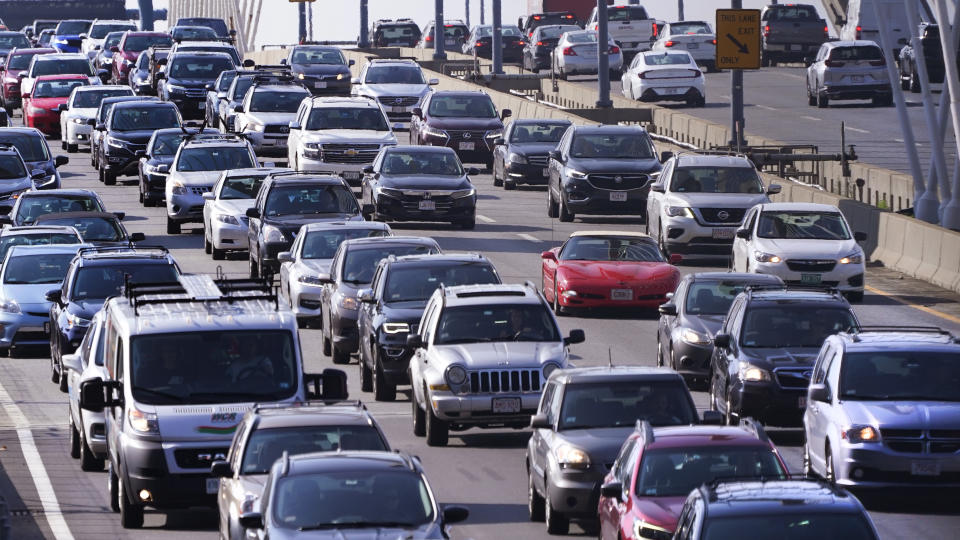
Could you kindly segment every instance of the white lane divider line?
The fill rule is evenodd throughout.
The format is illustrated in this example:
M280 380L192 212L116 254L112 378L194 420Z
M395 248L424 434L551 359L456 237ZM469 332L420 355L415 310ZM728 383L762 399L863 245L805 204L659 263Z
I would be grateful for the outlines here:
M477 214L476 216L478 220L479 220L485 223L496 223L496 220L489 217L483 215Z
M777 111L777 109L773 107L768 106L759 104L756 105L756 107L764 110L771 111Z
M54 490L33 437L28 420L3 386L0 383L0 404L9 418L15 426L22 453L26 462L44 511L44 516L56 540L73 540L74 538L63 515Z
M523 233L518 233L517 235L521 238L529 241L539 243L540 241L539 239L529 234Z
M868 134L870 133L870 131L854 127L849 126L845 126L847 130L859 133Z
M801 116L801 118L813 121L821 121L821 118L814 117L810 116Z

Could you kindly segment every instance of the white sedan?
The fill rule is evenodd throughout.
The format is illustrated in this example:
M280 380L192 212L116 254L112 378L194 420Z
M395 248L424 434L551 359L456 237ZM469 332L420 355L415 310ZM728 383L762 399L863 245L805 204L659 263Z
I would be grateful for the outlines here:
M553 50L551 63L553 72L558 78L566 80L569 75L592 74L598 74L598 37L597 32L591 30L568 31L562 34L557 45ZM609 67L612 79L618 75L623 65L623 54L621 48L610 39L608 45Z
M224 171L210 191L203 193L204 202L203 213L204 242L205 252L212 255L214 260L224 260L228 251L248 250L247 228L248 224L246 210L253 206L262 181L270 173L288 171L292 169L280 168L255 168L253 169L236 169Z
M636 55L630 66L622 75L622 92L625 97L646 102L667 101L683 101L692 106L704 106L706 100L704 78L693 57L687 51L646 51Z
M684 21L666 24L661 31L657 40L650 49L657 51L687 51L699 63L705 66L707 72L716 71L715 55L717 42L715 33L707 22L699 21Z

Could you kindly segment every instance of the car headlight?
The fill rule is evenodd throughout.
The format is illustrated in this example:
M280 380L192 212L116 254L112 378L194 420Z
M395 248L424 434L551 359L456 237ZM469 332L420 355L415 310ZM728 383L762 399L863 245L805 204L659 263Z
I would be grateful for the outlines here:
M554 362L547 362L542 368L543 379L547 379L555 370L562 368L558 363Z
M341 296L341 297L338 303L339 307L349 310L354 310L358 309L359 305L358 301L355 297L349 296Z
M587 173L573 169L567 169L567 174L570 178L575 179L585 179L589 176Z
M86 119L85 119L77 117L71 119L71 122L75 124L84 125L86 124Z
M634 538L642 539L661 540L669 540L673 537L673 533L662 527L635 518L633 524Z
M319 277L307 275L300 275L297 280L298 282L303 284L317 286L321 286L325 284Z
M161 176L161 177L168 176L169 173L159 172L157 166L146 163L144 165L144 173L148 175Z
M558 463L562 469L585 469L589 468L591 462L588 453L583 450L568 444L561 444L555 449L554 453Z
M0 300L0 312L15 314L19 314L21 311L19 306L17 302L13 300Z
M374 188L378 195L382 195L390 197L399 198L403 196L402 190L391 188L378 187Z
M689 344L700 345L710 344L712 341L711 337L705 334L689 329L684 329L681 335L681 340Z
M693 218L694 215L691 208L683 206L668 206L666 209L666 214L670 217L680 217Z
M493 129L495 130L490 130L486 132L485 137L487 139L494 139L502 136L503 130L501 129Z
M305 79L305 75L304 73L300 73L296 76L301 80Z
M439 138L447 139L450 137L446 131L438 129L428 126L423 126L422 129L423 134Z
M186 93L186 87L178 85L172 84L167 84L166 89L168 93Z
M739 369L739 375L742 380L754 382L767 381L771 380L770 372L766 370L745 362L740 364Z
M230 225L234 225L239 226L240 224L238 220L232 215L226 214L217 214L213 217L218 221Z
M459 386L465 383L467 379L467 373L464 367L455 364L446 368L444 375L445 380L452 386Z
M846 256L839 259L839 264L861 264L863 261L863 253L858 251Z
M754 254L756 261L764 263L778 263L782 262L782 258L779 256L759 251L755 251Z
M847 439L852 443L875 442L879 442L880 438L879 433L876 429L871 426L861 425L855 425L841 433L842 437Z
M109 136L106 136L106 143L110 146L115 148L124 149L126 148L126 141Z
M250 131L259 132L263 132L264 130L264 126L263 124L255 123L251 123L246 126Z
M514 153L510 153L508 157L508 161L512 163L523 164L529 163L527 157L521 154Z
M409 333L409 324L404 322L398 323L384 323L382 328L386 334L390 334Z
M141 411L135 407L128 408L128 418L130 426L137 432L146 433L159 433L159 428L156 413L145 412Z
M318 143L305 143L303 153L305 157L312 159L321 159L321 145Z
M263 233L265 241L269 243L276 243L285 241L285 237L282 231L278 228L274 226L268 225L263 226Z
M343 80L346 76L346 75L342 73L338 73L336 78L339 82L339 80Z
M71 328L75 326L78 327L86 327L90 325L90 320L83 318L71 313L67 312L66 315L66 320L67 326Z
M474 188L468 188L470 189L459 190L451 193L451 198L457 199L469 197L473 196L476 193Z
M172 189L171 187L171 193L174 195L183 195L187 194L188 190L181 181L175 180L171 182Z

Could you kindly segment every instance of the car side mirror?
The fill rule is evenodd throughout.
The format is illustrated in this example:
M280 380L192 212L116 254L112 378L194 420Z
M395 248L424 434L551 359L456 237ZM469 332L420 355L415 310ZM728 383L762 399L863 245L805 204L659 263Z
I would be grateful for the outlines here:
M117 211L119 212L113 212L114 216L119 220L121 221L125 219L126 213L122 211Z
M287 59L283 58L285 59L281 59L280 62L281 65L287 65L288 62Z
M356 61L352 59L351 58L348 62L348 66L352 67L353 66L356 64Z
M212 477L219 478L228 478L233 476L233 472L228 461L220 461L215 461L211 464L210 473Z
M215 196L213 192L207 191L209 192L204 192L201 197L205 200L215 200Z
M480 170L475 167L471 167L467 169L466 174L469 176L475 176L480 174Z
M56 156L54 160L54 164L55 168L59 168L60 166L65 165L69 163L69 157L60 155Z
M293 257L290 251L284 251L277 254L277 258L278 262L282 263L289 262L293 262Z
M418 118L422 119L423 117L423 113L422 108L418 107L416 107L412 109L412 115L417 117Z
M134 232L129 235L129 238L130 242L142 242L146 240L145 234L142 232Z
M254 60L250 59L247 59L242 62L242 67L249 68L255 67L256 64Z
M585 340L585 332L581 329L573 329L566 338L563 339L564 345L567 345L583 343Z
M556 150L551 150L548 154L550 158L559 162L562 162L562 156L560 151Z
M158 81L166 78L165 74L162 72L157 72L154 77Z
M74 371L76 373L81 373L83 369L81 364L80 359L76 354L66 354L61 357L61 361L63 368Z
M288 123L288 128L291 130L299 130L301 129L301 125L296 121L292 121Z
M406 339L406 346L409 348L414 349L423 347L423 342L421 334L409 334Z
M676 316L678 312L676 305L671 303L666 303L659 306L658 310L661 315Z
M250 218L259 218L260 216L260 210L255 207L251 207L246 210L245 215Z
M334 283L329 273L320 272L315 275L315 277L319 283L324 284L329 284Z
M856 242L865 242L868 238L868 237L867 233L861 232L854 232L854 238Z
M109 51L115 53L119 52L119 47L117 46L111 46L109 49Z
M782 189L782 186L778 184L771 184L768 188L766 192L768 195L772 195L781 193Z
M264 522L262 513L258 512L246 512L239 515L238 522L243 529L264 529Z
M94 129L97 131L106 131L105 124L101 123L97 123Z
M664 163L670 159L675 155L672 151L662 151L660 157L660 163Z
M512 110L510 109L503 109L501 112L500 116L501 120L503 120L509 117L512 117Z
M31 95L28 93L22 93L21 95L21 99L27 99L31 98Z
M305 392L307 399L317 399L327 401L341 401L346 400L349 396L347 385L347 376L344 371L337 369L325 369L319 374L304 374L303 378L304 382Z
M815 401L829 403L831 398L829 388L824 384L821 383L817 384L810 384L808 391L808 397L809 401Z
M82 409L97 413L102 412L106 405L104 391L105 387L102 378L96 378L84 381L80 385L80 389L79 404Z
M154 169L159 173L168 173L170 169L170 165L168 164L160 164Z
M209 91L212 90L213 90L214 87L213 84L206 84L205 87L205 89Z
M68 110L70 106L66 103L60 103L62 104L58 105L57 110L59 112L64 112Z
M620 499L623 495L623 487L621 482L616 481L612 481L601 485L600 492L601 496L614 499Z
M364 167L363 166L362 172L365 174L372 174L374 173L374 169L372 165L368 165Z
M748 229L740 229L736 231L736 237L738 238L745 239L749 240L751 237L751 231Z
M236 105L233 110L236 112L240 113L244 112L243 106L241 105Z
M452 524L464 521L469 517L469 511L466 507L454 505L444 507L443 512L443 520L444 524Z
M369 204L363 204L361 208L361 213L365 220L369 220L372 219L376 212L376 205L367 203Z
M102 69L97 71L97 75L103 84L107 84L109 82L110 76L110 72L107 70Z
M45 292L45 299L50 302L58 304L62 303L62 289L56 289Z
M505 141L503 137L498 137L494 139L493 143L495 146L498 145L504 145L505 143Z
M724 349L730 347L730 335L725 333L720 333L715 336L713 340L715 347Z
M361 303L374 303L376 300L373 290L368 288L369 289L364 289L360 291L358 297Z
M97 122L95 118L90 118L85 121L87 125L92 126L96 126L97 124Z
M724 418L722 414L717 411L709 410L703 411L702 417L701 424L706 425L724 425Z
M539 413L532 415L530 423L530 427L534 429L550 429L553 427L550 423L546 414Z
M431 79L429 79L428 84L432 86L439 85L439 79L435 78Z
M353 85L357 85L361 84L361 81L359 77L355 77L351 78L351 84Z
M665 188L664 184L660 183L656 183L651 186L650 190L653 192L661 193L665 193Z
M546 260L557 262L557 257L555 252L549 250L547 251L543 251L541 254L541 259Z

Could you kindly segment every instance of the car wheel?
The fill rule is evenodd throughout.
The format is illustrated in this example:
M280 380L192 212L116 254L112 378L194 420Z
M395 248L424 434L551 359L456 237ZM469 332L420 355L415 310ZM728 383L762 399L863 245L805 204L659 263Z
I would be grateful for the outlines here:
M368 367L363 354L361 351L359 362L359 372L361 384L361 391L366 392L371 392L373 389L372 374L372 370Z
M555 535L566 535L569 531L569 518L560 512L555 511L549 501L545 501L545 520L548 534Z
M167 234L171 234L172 235L181 233L181 225L177 222L168 217L167 216L166 225L166 230Z
M440 447L448 445L449 435L449 427L447 422L436 417L429 405L425 413L425 425L426 441L429 446Z
M657 367L663 367L664 365L663 349L659 329L657 332Z
M566 314L564 307L560 304L559 299L559 294L555 284L554 295L552 303L552 307L554 312L558 317Z
M114 470L113 464L111 461L108 465L108 497L111 509L114 513L118 513L120 511L119 500L119 479Z
M503 180L498 177L496 168L495 165L492 169L492 171L493 183L494 187L499 187L503 186Z
M73 421L72 414L71 415L68 410L69 437L69 445L70 449L69 451L70 457L76 459L80 458L81 452L80 447L81 443L80 438L80 434Z
M727 389L725 400L725 407L724 414L725 424L729 426L735 425L735 421L734 416L732 409L732 403L731 394L729 389Z
M507 179L503 180L503 186L505 190L514 190L518 187L516 181L512 180L505 180Z
M116 185L117 178L117 174L109 170L105 169L103 171L103 183L109 186Z
M829 442L825 448L825 458L826 464L825 469L825 480L831 484L836 484L836 475L834 466L834 462Z
M103 168L99 167L99 163L97 166L98 177L98 181L102 183L103 183L104 179L104 172Z
M332 361L334 364L343 365L348 364L350 360L350 354L345 352L340 351L334 344L332 347Z
M395 400L397 392L396 386L387 382L383 371L382 364L377 358L374 358L373 381L372 380L375 400L383 402L391 402Z
M67 143L66 146L66 151L69 153L76 153L78 150L78 146L77 144L73 144Z
M248 263L249 275L250 279L259 279L260 275L259 268L253 257L252 252L248 258Z
M715 377L711 376L709 383L709 398L710 410L719 411L718 403L718 399L716 391L716 382Z
M51 331L50 347L51 351L51 382L58 383L60 379L59 372L57 368L58 364L57 364L59 356L57 353L57 349L55 343L55 339Z
M118 503L120 514L120 519L122 527L126 529L137 529L143 527L144 515L144 510L142 506L134 504L129 501L124 487L124 483L121 480L118 484Z
M90 163L92 167L97 168L96 151L92 148L91 147L90 158Z
M900 80L900 85L902 90L907 92L910 88L910 78L908 77L905 78L901 73Z
M802 471L805 477L814 477L814 472L811 463L809 448L808 444L805 442L803 446L802 453Z
M528 472L528 499L527 503L529 520L533 522L542 522L545 518L545 499L537 492L532 479L532 475Z
M205 254L211 254L212 252L212 245L208 238L207 237L205 233L204 236L204 250Z
M813 93L811 93L810 89L809 84L807 84L806 93L807 93L808 105L811 106L816 106L817 104L817 99Z
M829 104L829 99L824 92L818 92L817 97L817 108L827 108Z
M62 362L60 365L60 370L59 379L58 383L59 389L62 393L68 393L68 373L63 367Z
M570 211L561 194L561 197L559 203L559 211L558 215L559 221L564 222L573 222L575 217L574 213Z
M846 294L847 298L850 303L862 303L864 296L864 291L854 291Z
M213 260L224 260L226 257L226 250L216 249L211 243L211 254Z
M548 184L547 193L547 216L551 218L557 218L559 213L558 206L554 200L552 191Z
M909 88L910 92L915 93L921 93L921 83L917 75L916 69L911 72L909 80Z
M425 411L418 405L415 394L411 394L412 412L413 430L414 436L421 437L426 434L425 419Z
M105 460L96 456L89 447L85 438L81 434L80 439L80 452L81 470L86 471L103 471Z
M664 257L669 260L670 256L669 248L668 247L663 236L663 231L662 222L658 226L658 236L657 234L659 248Z

